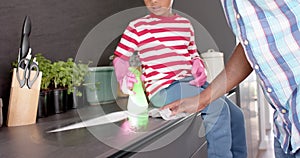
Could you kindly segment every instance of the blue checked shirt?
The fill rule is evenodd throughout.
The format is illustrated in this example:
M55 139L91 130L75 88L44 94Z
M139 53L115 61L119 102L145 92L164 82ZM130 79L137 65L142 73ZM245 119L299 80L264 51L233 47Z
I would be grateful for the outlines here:
M282 147L286 153L290 151L293 153L300 149L300 89L299 85L300 81L300 34L299 30L300 24L300 0L221 0L228 23L232 30L243 46L248 60L258 76L262 87L266 97L269 102L275 110L274 117L274 132L275 136L280 142Z

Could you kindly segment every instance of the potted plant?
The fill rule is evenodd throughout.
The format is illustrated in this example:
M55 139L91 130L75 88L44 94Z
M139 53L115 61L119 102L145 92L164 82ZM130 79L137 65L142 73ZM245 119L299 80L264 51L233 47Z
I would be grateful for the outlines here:
M98 67L89 67L89 71L84 82L85 87L87 96L87 102L91 105L96 105L110 103L115 101L117 91L117 87L118 83L117 83L113 66L102 66Z
M68 93L75 93L77 97L78 96L82 96L82 92L77 89L77 87L83 86L82 85L88 72L88 67L90 63L90 61L88 64L84 64L80 61L77 63L73 62L73 59L71 58L67 60L68 73L72 79L70 81L69 79L67 85L68 89Z
M66 63L67 73L69 76L66 83L68 90L68 94L72 94L73 98L73 103L71 108L76 108L80 105L84 104L84 100L82 98L83 94L83 83L85 79L88 72L88 67L91 62L90 62L87 64L85 64L80 61L77 62L79 63L75 63L72 58L69 58Z
M50 60L45 57L40 53L36 54L35 56L37 63L38 61L39 69L42 73L41 88L39 88L43 91L49 91L50 89L50 87L51 81L53 77L51 73L52 69L52 64L51 60Z
M45 57L40 53L39 53L35 55L36 60L38 63L40 72L42 72L42 76L41 83L38 108L38 112L37 116L40 117L46 117L54 113L53 106L53 97L52 92L50 87L52 80L53 76L51 72L52 68L52 64L51 60L50 60Z
M62 112L70 108L77 108L78 104L78 99L81 95L82 97L82 93L79 89L83 82L88 71L88 67L89 63L88 64L84 64L79 61L79 63L75 63L73 59L68 57L67 61L58 61L53 63L52 71L53 75L56 74L53 77L53 82L55 91L54 92L56 97L55 102L59 104L54 106L58 107L61 110L57 110L58 113Z
M65 61L55 61L57 62L53 62L52 66L51 73L53 77L52 79L53 85L54 104L54 110L56 114L64 112L67 110L67 104L68 104L67 100L68 100L67 96L67 92L68 88L67 87L70 82L71 82L72 78L72 77L70 74L70 69Z

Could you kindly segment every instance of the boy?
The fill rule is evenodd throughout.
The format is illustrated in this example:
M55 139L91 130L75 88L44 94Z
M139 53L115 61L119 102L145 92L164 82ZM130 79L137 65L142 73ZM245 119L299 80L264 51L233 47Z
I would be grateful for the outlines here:
M131 90L136 79L134 75L128 71L129 63L129 59L133 52L137 51L142 65L142 71L144 78L146 94L152 104L157 107L161 107L170 103L176 100L197 95L207 86L204 64L198 54L194 39L194 30L189 20L176 14L172 14L172 6L173 0L144 0L146 7L151 13L130 23L125 31L115 52L116 57L113 61L118 82L123 92L129 94L134 94ZM213 104L200 112L206 129L206 137L208 144L208 157L236 157L240 158L247 157L244 123L244 119L241 110L228 100L227 98L223 97L210 104Z

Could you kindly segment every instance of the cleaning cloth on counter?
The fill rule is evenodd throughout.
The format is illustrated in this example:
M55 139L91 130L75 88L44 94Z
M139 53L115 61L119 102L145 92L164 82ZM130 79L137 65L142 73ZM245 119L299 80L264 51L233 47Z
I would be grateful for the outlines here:
M161 117L165 120L171 120L180 118L185 117L189 115L188 113L178 113L177 115L171 116L172 112L170 109L167 109L159 110L159 108L154 108L150 110L149 109L148 113L150 117L155 117L153 118Z

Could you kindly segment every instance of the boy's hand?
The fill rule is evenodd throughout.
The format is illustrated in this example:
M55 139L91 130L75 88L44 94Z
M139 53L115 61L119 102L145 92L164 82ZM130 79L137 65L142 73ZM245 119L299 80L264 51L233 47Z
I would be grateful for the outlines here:
M139 81L137 80L135 75L131 72L129 71L124 77L122 83L121 89L124 94L128 94L131 95L136 93L133 91L132 91L134 84L135 83ZM145 80L145 76L143 75L141 75L141 81L144 81Z
M122 82L121 89L124 94L130 94L128 95L136 94L134 93L136 92L132 91L134 83L138 82L135 75L131 72L128 72L124 77Z
M204 64L202 60L198 58L197 58L193 60L192 71L191 71L194 78L195 79L189 82L192 85L199 87L201 86L206 82L207 76L205 72L205 68Z

